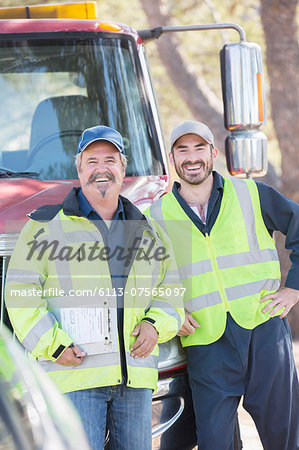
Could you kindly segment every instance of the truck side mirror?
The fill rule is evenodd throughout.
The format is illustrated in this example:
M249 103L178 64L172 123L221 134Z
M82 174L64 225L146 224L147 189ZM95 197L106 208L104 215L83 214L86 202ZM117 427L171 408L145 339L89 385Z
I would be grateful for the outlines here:
M227 165L229 172L233 175L242 177L257 176L263 176L267 171L267 137L259 130L265 121L265 103L263 69L261 50L257 44L242 41L238 43L227 43L220 52L221 66L222 89L224 106L224 123L226 128L231 134L225 141Z

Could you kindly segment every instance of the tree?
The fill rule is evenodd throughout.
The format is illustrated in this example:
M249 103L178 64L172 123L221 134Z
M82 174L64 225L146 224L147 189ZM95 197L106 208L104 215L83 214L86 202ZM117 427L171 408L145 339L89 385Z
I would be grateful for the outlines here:
M281 151L282 159L281 166L282 170L281 183L281 189L284 194L296 201L299 202L299 193L298 184L299 174L298 155L299 129L298 125L299 107L299 62L298 29L296 19L296 12L297 0L263 0L261 3L261 18L263 26L266 44L266 59L268 74L270 81L270 97L273 122Z
M210 87L203 77L191 71L187 62L180 52L180 46L176 34L168 34L157 40L157 47L163 64L165 65L167 72L180 96L188 106L192 117L207 124L213 131L215 138L216 144L223 157L225 139L228 134L224 127L221 101ZM170 25L172 17L168 12L165 12L165 3L160 0L153 0L149 2L146 0L140 0L147 17L149 27L153 28L159 25L164 26ZM273 165L269 162L267 175L261 179L275 187L279 186L279 180ZM220 15L211 0L206 0L202 3L206 3L214 20L220 21ZM219 41L214 44L214 53L217 54L217 43L219 48L228 40L224 34L222 42ZM232 11L238 2L236 1L231 6ZM197 42L201 42L200 38L197 34ZM228 19L223 22L232 22L232 20ZM217 77L220 79L220 72ZM196 33L204 33L200 31Z
M297 35L296 9L298 0L262 0L261 5L261 14L266 44L266 58L268 74L270 81L270 96L272 117L282 155L281 164L282 171L281 180L281 191L286 195L299 203L299 193L298 184L299 174L298 155L299 129L298 125L299 105L299 49ZM284 248L285 238L280 234L276 236L276 241L279 252L282 274L282 281L284 281L290 266L288 255ZM298 325L299 313L298 304L291 312L289 316L293 334L295 338L299 338L299 329Z

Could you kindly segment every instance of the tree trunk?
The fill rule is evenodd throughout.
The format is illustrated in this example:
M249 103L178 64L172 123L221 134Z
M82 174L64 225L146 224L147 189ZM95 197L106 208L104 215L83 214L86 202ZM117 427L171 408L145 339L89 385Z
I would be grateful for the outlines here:
M299 50L297 34L296 12L297 0L261 0L261 17L265 35L266 45L266 57L268 74L270 81L270 97L273 121L282 155L282 185L281 189L284 194L298 202L299 200L299 190L298 186L299 174L298 153L299 131L298 123L299 109Z
M270 97L273 121L282 155L282 166L281 191L287 196L298 202L299 198L298 180L299 176L298 151L299 133L298 121L299 109L299 51L297 35L296 10L297 0L261 0L261 15L266 41L266 55L268 74L270 81ZM285 279L290 266L288 256L289 252L284 248L285 238L279 233L276 237L276 244L278 249L282 274L282 284ZM288 315L294 338L299 339L299 305L295 306Z

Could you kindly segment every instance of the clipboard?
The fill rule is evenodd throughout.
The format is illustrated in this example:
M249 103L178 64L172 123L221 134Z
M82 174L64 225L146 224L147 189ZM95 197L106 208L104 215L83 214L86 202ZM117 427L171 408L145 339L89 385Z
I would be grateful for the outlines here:
M57 302L54 308L52 306L51 311L55 316L63 330L73 339L74 343L83 349L89 356L93 355L110 353L118 351L117 311L117 307L116 296L102 297L104 296L93 296L92 301L85 305L82 296L80 302L77 300L81 298L76 297L76 301L74 301L74 297L64 296L61 307L58 307L58 298L56 298Z

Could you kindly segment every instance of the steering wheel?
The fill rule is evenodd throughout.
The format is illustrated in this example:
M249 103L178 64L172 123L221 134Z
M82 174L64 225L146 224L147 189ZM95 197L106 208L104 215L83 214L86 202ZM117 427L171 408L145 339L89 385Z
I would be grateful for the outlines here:
M34 146L31 148L30 153L28 160L28 166L32 165L31 164L33 159L40 150L46 145L54 140L62 137L73 136L81 136L82 132L82 130L64 130L66 131L61 131L48 135Z

